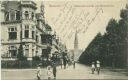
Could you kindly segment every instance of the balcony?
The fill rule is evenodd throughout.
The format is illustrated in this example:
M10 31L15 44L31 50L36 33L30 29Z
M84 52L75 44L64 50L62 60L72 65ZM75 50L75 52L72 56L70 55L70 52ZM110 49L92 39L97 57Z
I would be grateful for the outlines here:
M31 4L35 6L37 6L35 5L37 4L32 1L21 1L21 4Z
M13 61L17 60L17 58L7 57L2 57L2 61Z
M47 49L48 45L46 44L44 44L36 43L37 46L43 48L43 49Z
M14 23L18 24L16 23L21 23L21 20L11 20L7 21L1 22L1 24L16 24Z
M22 38L22 42L30 42L35 43L37 41L35 39L29 38Z

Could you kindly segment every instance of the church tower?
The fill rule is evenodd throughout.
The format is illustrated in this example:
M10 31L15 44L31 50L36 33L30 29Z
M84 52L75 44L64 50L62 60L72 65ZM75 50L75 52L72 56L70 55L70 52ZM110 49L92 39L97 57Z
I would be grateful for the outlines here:
M79 52L78 43L78 39L77 30L76 30L74 42L74 49L73 58L76 62L78 60L79 56Z
M78 39L77 32L76 30L75 36L74 45L74 49L75 51L78 50Z

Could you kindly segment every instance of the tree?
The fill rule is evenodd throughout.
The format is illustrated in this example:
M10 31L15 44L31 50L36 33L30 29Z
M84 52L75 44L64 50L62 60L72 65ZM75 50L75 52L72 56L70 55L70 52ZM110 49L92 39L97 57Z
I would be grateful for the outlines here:
M100 41L102 37L102 36L99 32L94 39L89 45L87 48L80 57L79 60L81 63L87 64L91 64L92 62L100 59L100 54L99 56L100 52Z
M109 54L112 59L111 60L112 64L111 62L112 67L116 67L115 66L116 57L118 56L117 48L118 46L118 32L119 34L118 28L118 24L116 20L114 19L110 19L110 20L106 29L108 39L110 43L109 44Z
M128 46L128 4L127 4L125 9L122 9L120 15L121 19L119 21L119 25L120 35L119 33L120 39L120 44L119 48L120 46L120 50L121 56L119 57L121 57L123 65L127 66L125 65L128 64L127 60L128 56L127 58L128 54L127 48Z
M98 34L97 35L92 41L89 45L85 50L82 55L81 54L79 61L80 59L80 62L85 64L89 64L93 61L97 60L97 59L101 61L102 65L107 66L118 67L122 67L126 65L126 61L128 57L127 58L128 54L127 52L128 42L128 4L125 9L121 10L120 16L121 18L118 23L117 20L113 19L113 18L109 21L107 26L106 29L106 33L104 35ZM128 61L127 64L128 66Z

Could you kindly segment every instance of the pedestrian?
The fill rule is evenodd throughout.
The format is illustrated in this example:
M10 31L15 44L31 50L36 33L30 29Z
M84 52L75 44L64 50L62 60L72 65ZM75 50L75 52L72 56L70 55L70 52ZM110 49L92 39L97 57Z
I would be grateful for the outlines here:
M47 66L50 66L51 64L51 59L49 58L48 57Z
M96 63L92 62L91 69L92 70L92 74L94 74L95 68L95 64Z
M37 80L41 80L40 76L41 78L41 71L40 67L37 67Z
M61 69L62 69L63 61L62 57L60 60Z
M67 68L69 67L69 60L66 56Z
M63 60L64 68L65 70L66 68L66 60Z
M64 69L66 69L66 67L67 61L65 55L63 59Z
M71 61L68 57L67 60L68 66L67 66L68 68L71 64Z
M73 59L72 64L73 62L73 67L75 70L75 61Z
M48 66L47 69L48 80L51 80L52 74L51 66Z
M100 61L97 60L96 64L97 70L98 76L100 72Z
M56 75L57 71L56 65L57 64L53 63L53 73L54 79L56 79Z

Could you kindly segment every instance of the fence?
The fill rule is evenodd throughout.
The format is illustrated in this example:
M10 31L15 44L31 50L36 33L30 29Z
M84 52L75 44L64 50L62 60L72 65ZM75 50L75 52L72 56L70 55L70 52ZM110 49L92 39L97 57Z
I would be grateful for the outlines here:
M40 65L40 67L46 67L51 64L53 63L50 61L38 61L30 60L32 61L27 60L23 61L13 60L14 61L10 60L6 60L8 61L2 60L1 63L1 68L10 69L19 69L32 68L38 68L36 67ZM57 63L55 64L60 65L60 61L59 60L55 62Z
M46 62L42 61L20 61L14 60L16 61L1 61L1 68L13 68L11 69L16 68L14 69L18 68L16 69L20 68L18 69L23 68L35 68L40 64L41 67L46 67L48 64L47 60Z

